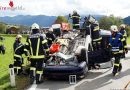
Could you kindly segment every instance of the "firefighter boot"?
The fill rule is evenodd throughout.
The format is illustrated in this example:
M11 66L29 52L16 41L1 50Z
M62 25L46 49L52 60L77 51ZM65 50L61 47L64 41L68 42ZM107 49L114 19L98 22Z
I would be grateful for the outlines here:
M35 77L34 76L30 76L30 84L33 84L35 80Z
M22 71L22 67L18 67L18 70L17 75L20 75L21 74L23 70Z
M118 72L121 72L122 68L122 64L120 62Z
M30 84L33 84L35 80L35 68L31 67L30 70Z
M118 67L116 66L114 66L112 74L114 75L112 76L116 76L119 75L118 71Z
M37 71L36 78L36 84L40 84L43 83L42 73L44 72L40 71Z

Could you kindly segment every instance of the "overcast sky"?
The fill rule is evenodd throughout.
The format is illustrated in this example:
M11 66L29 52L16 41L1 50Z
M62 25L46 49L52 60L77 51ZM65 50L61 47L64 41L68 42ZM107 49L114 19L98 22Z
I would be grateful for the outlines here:
M107 15L114 14L116 16L126 17L130 15L130 0L11 0L14 2L14 6L21 6L26 10L17 10L13 11L9 10L0 10L0 16L7 16L24 15L47 15L51 16L60 15L66 15L70 13L72 13L73 10L77 10L79 14L84 15L92 14ZM8 5L10 1L10 0L0 0L0 7L6 7L10 5Z

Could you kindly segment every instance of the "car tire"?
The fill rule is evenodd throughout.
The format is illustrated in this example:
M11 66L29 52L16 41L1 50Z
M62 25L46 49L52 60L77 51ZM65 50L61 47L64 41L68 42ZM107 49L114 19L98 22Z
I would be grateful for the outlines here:
M80 52L81 60L82 61L86 61L86 50L85 49L81 49L81 54Z
M80 58L81 56L81 61L87 61L86 51L85 49L81 49ZM87 62L87 63L88 63L89 62Z
M81 79L84 78L85 78L86 74L87 76L88 70L88 62L87 58L86 49L81 49L81 61L85 61L87 66L86 67L83 75Z

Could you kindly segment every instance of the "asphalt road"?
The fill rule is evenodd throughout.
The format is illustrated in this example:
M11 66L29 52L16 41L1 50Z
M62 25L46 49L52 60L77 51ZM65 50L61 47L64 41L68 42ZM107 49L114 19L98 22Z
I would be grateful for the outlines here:
M126 56L126 59L121 61L123 66L122 72L118 76L114 77L112 76L111 71L112 73L112 68L96 70L93 70L89 71L88 75L83 79L82 80L78 80L76 84L72 85L73 84L69 84L69 81L57 80L59 81L55 80L47 80L43 83L39 85L34 84L27 89L28 90L123 90L125 89L123 89L130 80L130 50L129 52ZM127 89L126 90L130 90L130 84Z

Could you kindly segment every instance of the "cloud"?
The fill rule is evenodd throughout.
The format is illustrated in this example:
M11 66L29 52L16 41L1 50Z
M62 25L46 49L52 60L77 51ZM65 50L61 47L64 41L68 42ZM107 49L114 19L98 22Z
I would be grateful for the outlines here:
M77 10L79 13L84 15L91 14L95 14L108 15L112 14L116 16L120 16L125 17L129 15L130 15L130 0L98 0L11 0L13 1L15 6L21 6L25 8L25 10L8 11L4 11L0 10L0 16L6 16L23 15L40 15L38 14L51 15L49 16L54 15L52 16L59 15L66 15L70 13L72 13L73 10ZM8 6L8 4L10 0L4 0L0 1L0 6Z

